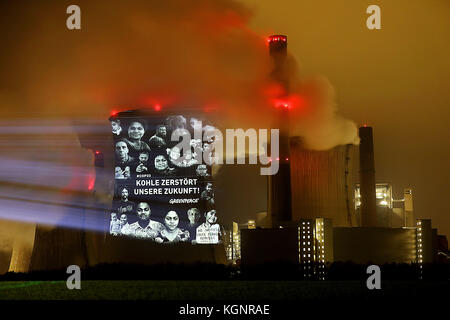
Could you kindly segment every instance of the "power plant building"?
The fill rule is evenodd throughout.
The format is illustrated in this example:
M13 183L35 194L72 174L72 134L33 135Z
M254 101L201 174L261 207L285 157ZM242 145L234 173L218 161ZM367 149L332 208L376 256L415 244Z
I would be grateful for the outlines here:
M269 203L266 221L272 221L271 228L255 230L241 229L242 264L246 265L284 260L293 261L293 252L298 252L297 262L301 265L305 276L310 277L313 272L318 274L320 279L324 279L324 274L320 272L326 263L337 261L351 261L357 263L428 263L433 261L436 253L437 231L434 237L430 220L415 220L412 203L412 190L405 187L403 200L394 200L392 196L392 186L387 183L376 183L374 154L373 129L365 125L359 128L360 146L348 145L338 146L326 151L315 151L304 148L301 137L282 137L281 145L288 145L287 151L280 160L284 167L280 177L269 177L268 182ZM286 51L287 38L273 35L270 39L270 52L275 61L275 68L280 68ZM286 251L292 244L283 243L282 249L270 245L271 241L275 241L275 236L291 241L297 231L297 246L280 258L280 251ZM289 185L291 212L279 213L280 209L288 210L290 208L272 204L281 202L287 191ZM359 172L359 180L355 173ZM287 169L291 174L286 175Z
M102 263L135 263L152 264L164 262L185 263L200 261L214 263L240 262L244 265L254 265L281 261L300 264L305 278L326 279L326 265L338 261L351 261L357 263L416 263L421 265L437 261L438 238L437 230L432 228L431 220L414 218L412 188L404 188L403 199L394 200L392 186L388 183L377 183L375 177L373 131L371 127L364 126L359 129L360 145L341 145L325 151L307 150L300 137L290 137L286 131L280 131L280 153L278 174L267 177L267 214L263 223L260 215L240 226L236 221L222 233L222 244L196 246L181 244L171 247L137 239L116 238L103 232L84 230L72 230L60 227L50 228L40 225L36 227L33 249L18 243L8 255L9 264L0 265L0 273L5 270L20 272L65 268L69 265L90 266ZM289 83L284 82L281 70L287 53L287 36L278 35L270 37L269 48L275 67L271 77L289 90ZM107 160L114 155L102 152L95 155L97 174L106 175L114 169ZM289 111L281 108L274 125L288 121ZM99 179L98 185L105 195L110 187L108 179ZM97 218L89 214L87 208L80 219L86 225ZM98 144L86 146L94 150L101 149L106 137L97 137ZM106 229L109 223L105 214L103 223ZM96 201L109 202L110 198Z

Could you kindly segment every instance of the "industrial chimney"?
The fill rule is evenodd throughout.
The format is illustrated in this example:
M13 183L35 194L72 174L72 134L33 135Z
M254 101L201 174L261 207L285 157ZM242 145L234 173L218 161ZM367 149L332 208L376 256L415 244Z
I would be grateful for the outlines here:
M287 108L281 107L277 109L277 116L274 120L273 128L280 128L279 141L279 158L271 160L274 161L279 161L279 169L277 174L268 177L268 214L272 220L272 224L275 228L281 221L291 221L291 189L289 156L290 158L289 145L289 134L287 130L289 120ZM287 51L287 37L283 35L274 35L269 37L269 51L274 63L274 68L271 74L271 78L282 85L288 94L288 85L284 79L282 70L286 63Z
M375 170L374 157L373 134L372 127L364 126L359 128L360 146L360 183L361 205L361 227L374 227L378 226L376 208L376 193Z

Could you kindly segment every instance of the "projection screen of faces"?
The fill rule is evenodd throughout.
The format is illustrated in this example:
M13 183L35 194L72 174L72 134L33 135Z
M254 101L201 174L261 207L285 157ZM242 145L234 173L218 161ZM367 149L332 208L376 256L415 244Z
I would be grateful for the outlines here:
M146 239L160 243L170 243L181 242L197 244L217 244L221 239L221 230L215 208L214 199L214 187L212 179L210 162L204 160L204 155L207 150L213 149L214 136L205 133L213 127L205 124L197 118L177 115L163 117L145 116L134 117L116 116L110 118L114 140L115 160L115 177L114 196L110 218L109 233L114 236L122 236ZM178 139L173 139L172 133L177 135Z

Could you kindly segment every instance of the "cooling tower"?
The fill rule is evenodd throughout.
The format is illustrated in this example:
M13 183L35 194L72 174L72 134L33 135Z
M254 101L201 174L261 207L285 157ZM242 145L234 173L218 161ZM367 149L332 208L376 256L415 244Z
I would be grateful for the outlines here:
M292 220L297 221L301 219L312 219L317 217L330 218L333 222L333 226L356 226L355 214L352 193L353 181L354 160L357 156L357 147L352 145L338 146L332 149L325 151L318 151L308 150L304 148L300 137L291 138L290 147L291 184L292 194Z
M10 264L12 254L12 250L1 250L0 253L0 275L2 275L8 272Z
M33 243L24 242L20 240L15 241L12 252L9 268L8 272L25 273L29 271L31 258L33 247Z
M35 242L31 258L30 271L45 270L56 270L65 269L70 265L77 265L83 268L87 263L87 258L84 231L82 230L75 230L59 227L51 228L39 225L36 227Z
M14 241L9 234L8 229L10 229L8 222L4 220L0 220L0 275L7 273L9 269L13 249Z

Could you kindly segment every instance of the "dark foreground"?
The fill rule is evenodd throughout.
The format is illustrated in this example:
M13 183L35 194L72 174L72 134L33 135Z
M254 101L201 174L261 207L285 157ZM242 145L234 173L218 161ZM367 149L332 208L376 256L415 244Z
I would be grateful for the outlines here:
M82 281L80 290L68 290L65 281L0 281L0 300L7 300L244 300L248 301L271 300L293 301L300 300L306 301L332 299L407 299L411 300L426 298L435 298L448 297L450 287L448 281L433 282L429 281L382 281L382 290L368 290L365 281L217 281L166 281L140 280L126 281L92 280L88 281Z
M131 318L138 316L149 318L159 314L167 319L302 319L304 314L316 314L322 318L326 316L349 319L383 318L387 315L402 318L408 317L415 318L418 313L435 314L447 309L450 287L448 281L382 281L381 290L368 290L364 281L262 281L224 280L220 281L200 280L170 280L166 281L150 280L82 280L80 290L68 290L65 281L44 280L46 281L0 281L0 310L18 315L32 314L43 314L51 318L65 319L69 314L72 319L84 319ZM267 310L265 314L248 313L250 310Z

